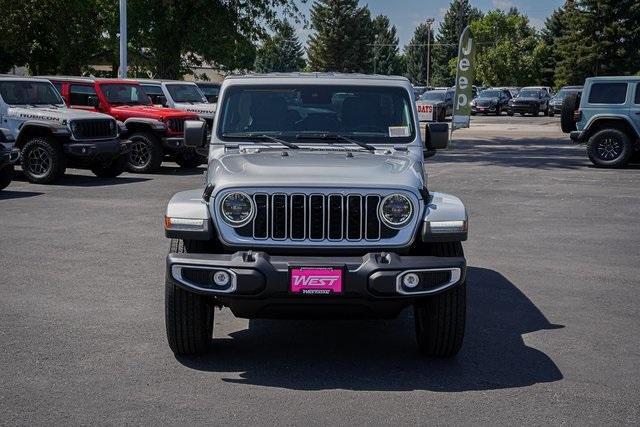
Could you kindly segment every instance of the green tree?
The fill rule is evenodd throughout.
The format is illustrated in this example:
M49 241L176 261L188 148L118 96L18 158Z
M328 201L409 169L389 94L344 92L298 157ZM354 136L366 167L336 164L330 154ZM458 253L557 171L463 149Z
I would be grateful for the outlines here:
M543 56L550 53L538 35L535 29L530 25L527 17L513 9L506 13L500 10L493 10L480 19L471 23L471 30L477 42L476 63L476 81L492 86L507 85L522 86L540 82L540 64Z
M428 63L427 46L429 39L433 44L433 29L423 22L415 29L413 37L405 48L405 58L407 78L417 85L427 85L427 69Z
M309 38L307 51L310 71L364 72L371 72L372 62L371 48L373 41L372 23L369 9L365 6L359 8L357 0L316 0L311 9L311 22L314 32Z
M558 58L555 71L556 85L582 84L585 78L600 75L632 75L640 66L640 54L638 48L640 44L640 3L636 0L574 0L566 2L564 6L565 12L562 17L564 31L555 43L555 51Z
M459 39L463 29L473 21L482 18L482 13L479 9L473 8L468 0L453 0L444 16L443 20L439 27L433 52L432 60L433 64L432 69L432 81L435 86L449 86L454 84L455 76L455 71L452 73L448 62L453 58L457 58Z
M256 51L255 70L259 72L290 72L299 71L303 69L305 65L302 46L297 37L294 29L289 22L285 20L278 24L275 35L267 37L260 48Z
M374 31L373 50L374 64L373 71L378 74L391 75L396 75L401 74L403 70L402 65L402 60L399 54L398 39L396 27L391 25L388 17L381 15L373 19L373 33Z

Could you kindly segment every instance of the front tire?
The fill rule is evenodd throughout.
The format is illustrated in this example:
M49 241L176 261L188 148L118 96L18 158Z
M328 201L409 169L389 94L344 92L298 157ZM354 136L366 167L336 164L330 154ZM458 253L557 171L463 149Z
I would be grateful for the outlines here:
M165 318L167 338L169 346L175 355L193 355L205 353L209 348L212 339L213 331L214 308L211 304L210 299L204 296L187 291L175 285L167 278L165 285ZM206 246L204 242L186 241L172 238L170 246L170 253L197 253L205 250Z
M456 286L438 294L424 298L414 304L414 311L416 339L420 350L427 357L447 358L454 357L459 351L463 343L466 319L466 281ZM428 255L446 257L457 257L464 256L461 242L444 242L430 246Z
M66 158L61 147L49 137L41 136L37 136L28 140L22 149L21 156L21 161L23 172L29 182L40 184L49 184L55 182L64 175L66 168Z
M130 136L131 143L127 166L126 168L129 172L136 173L149 173L159 171L163 158L163 150L160 142L156 136L149 132L139 132Z
M633 147L630 139L623 131L613 128L599 130L589 139L587 147L587 153L589 158L594 165L598 167L617 168L621 168L627 165L633 155Z
M178 165L183 168L187 168L191 169L196 168L203 163L203 157L201 156L193 150L189 150L185 149L175 155L175 160Z

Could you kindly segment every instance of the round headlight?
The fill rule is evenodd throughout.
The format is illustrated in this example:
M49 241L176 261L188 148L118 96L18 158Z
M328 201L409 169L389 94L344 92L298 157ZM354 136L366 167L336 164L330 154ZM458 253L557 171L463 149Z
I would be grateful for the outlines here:
M413 208L409 198L401 194L392 194L385 197L379 206L378 215L381 221L390 228L400 228L407 224L411 220Z
M231 192L224 196L220 205L220 211L225 222L234 227L240 227L246 225L253 217L255 211L253 201L247 194L240 192Z

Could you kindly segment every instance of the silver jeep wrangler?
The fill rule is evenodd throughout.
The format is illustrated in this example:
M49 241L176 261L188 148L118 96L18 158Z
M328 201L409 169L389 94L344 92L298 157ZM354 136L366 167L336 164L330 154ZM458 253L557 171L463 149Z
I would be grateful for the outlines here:
M227 78L222 86L211 139L207 147L205 123L188 120L185 125L185 143L209 153L205 188L177 193L169 202L165 218L165 235L172 239L166 262L166 328L169 346L176 355L206 352L212 338L214 307L229 307L235 316L246 318L388 318L397 316L405 307L413 306L417 341L424 355L449 358L457 353L463 342L466 309L465 260L461 242L467 239L467 212L459 198L429 189L423 161L448 143L448 126L444 123L429 123L423 144L412 87L406 78L312 73L255 75Z

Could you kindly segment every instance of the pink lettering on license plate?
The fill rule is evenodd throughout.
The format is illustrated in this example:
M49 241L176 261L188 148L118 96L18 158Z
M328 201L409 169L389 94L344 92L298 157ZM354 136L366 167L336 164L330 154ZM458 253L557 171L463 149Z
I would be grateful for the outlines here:
M321 294L342 293L342 269L336 268L319 268L292 268L290 271L290 290L294 293L323 295Z

